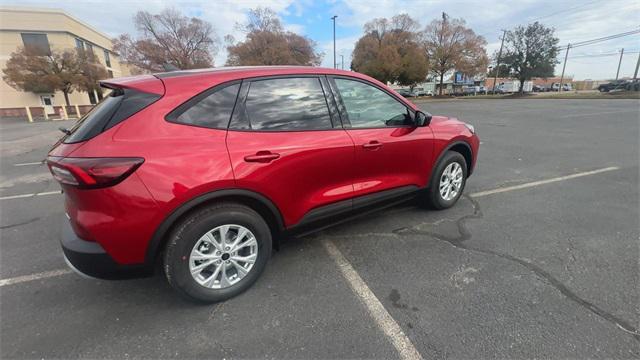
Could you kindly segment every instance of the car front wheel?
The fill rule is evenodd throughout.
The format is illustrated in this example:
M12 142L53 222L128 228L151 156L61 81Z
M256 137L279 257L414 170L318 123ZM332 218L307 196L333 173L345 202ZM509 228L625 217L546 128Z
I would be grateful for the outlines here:
M233 203L222 203L196 211L181 222L172 233L166 248L164 259L164 272L169 283L178 293L191 299L207 303L223 301L239 294L251 286L263 271L271 254L272 242L270 229L260 215L248 207Z
M448 151L442 158L434 171L431 183L427 190L426 199L429 206L435 209L445 209L454 205L458 200L462 194L466 183L467 173L467 165L465 159L460 153L452 151Z

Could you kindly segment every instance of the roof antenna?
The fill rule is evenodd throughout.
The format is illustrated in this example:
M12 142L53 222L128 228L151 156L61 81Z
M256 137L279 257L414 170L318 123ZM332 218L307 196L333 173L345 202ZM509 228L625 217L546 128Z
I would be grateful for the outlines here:
M174 65L167 62L166 62L162 65L164 69L167 72L179 71L180 69Z

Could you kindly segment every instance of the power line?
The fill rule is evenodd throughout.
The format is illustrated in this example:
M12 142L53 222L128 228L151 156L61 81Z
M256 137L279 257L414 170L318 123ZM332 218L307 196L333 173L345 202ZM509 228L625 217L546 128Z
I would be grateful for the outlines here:
M539 17L532 19L527 19L526 22L530 22L529 23L537 21L541 19L552 17L557 15L563 13L581 8L585 7L598 2L603 1L601 0L595 0L590 2L579 5L561 10ZM488 32L487 32L480 34L479 35L479 36L483 36L489 34L496 34L492 31Z
M603 57L618 56L620 55L620 51L612 53L592 54L581 54L568 57L568 59L583 58L594 58ZM636 54L640 53L640 51L625 51L624 55L625 54Z
M543 16L530 20L526 20L529 22L534 22L545 18L552 17L559 14L588 6L597 2L599 2L602 0L596 0L583 4L579 5L569 8L562 10L557 11L553 13Z
M590 45L597 43L606 41L618 38L632 35L640 33L640 29L635 29L637 30L633 30L621 33L593 39L572 43L562 46L558 47L558 50L564 50L569 46L572 48Z

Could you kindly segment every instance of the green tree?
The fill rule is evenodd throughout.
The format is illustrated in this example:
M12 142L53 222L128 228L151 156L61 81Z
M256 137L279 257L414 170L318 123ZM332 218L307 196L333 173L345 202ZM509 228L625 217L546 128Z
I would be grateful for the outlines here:
M429 65L420 45L417 31L419 27L418 22L405 14L399 14L390 19L382 18L375 19L365 24L364 29L365 33L356 43L352 58L351 66L352 70L364 73L384 83L395 82L404 86L413 86L417 83L425 80Z
M99 98L102 98L102 89L99 85L99 81L108 78L109 74L104 66L100 64L97 58L93 52L84 50L78 50L79 71L81 76L78 78L77 87L78 89L89 93L95 90Z
M3 78L6 83L18 90L36 93L52 93L56 91L61 91L64 96L66 104L70 105L68 95L78 88L79 84L83 81L80 58L75 50L53 51L45 54L37 52L32 49L20 48L16 52L12 53L3 70Z
M519 92L523 93L524 82L534 77L539 77L546 78L554 75L554 70L557 63L558 48L557 46L559 39L554 36L554 29L546 27L538 22L525 26L518 26L514 29L506 33L505 46L501 63L508 68L510 76L517 78L520 82Z

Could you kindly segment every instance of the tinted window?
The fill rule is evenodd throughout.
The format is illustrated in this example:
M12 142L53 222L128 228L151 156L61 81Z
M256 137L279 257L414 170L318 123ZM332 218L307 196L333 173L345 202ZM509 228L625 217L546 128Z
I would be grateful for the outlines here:
M63 141L66 143L72 143L86 140L100 133L105 124L113 115L115 113L124 97L124 94L121 90L120 92L114 91L111 95L106 97L99 103L95 106L81 119L76 124L71 130L71 134Z
M220 89L216 89L212 94L205 93L195 98L195 103L189 102L188 108L182 112L180 108L178 111L181 112L174 120L169 115L168 119L175 122L212 128L222 128L226 129L233 110L240 84L234 84Z
M46 34L21 34L24 46L26 49L32 52L36 55L48 55L51 53L49 44L48 39Z
M377 88L358 81L343 79L334 79L343 101L348 117L350 123L353 128L375 128L379 127L409 125L411 121L408 109L401 103L383 91Z
M137 112L148 106L160 98L161 96L156 94L152 94L131 90L115 89L94 107L74 125L72 129L70 130L71 134L63 139L63 142L70 143L85 141L95 136L127 119Z
M252 129L266 131L317 130L332 128L332 124L323 90L318 78L308 77L310 78L292 78L274 79L255 81L251 83L245 104L246 114Z

